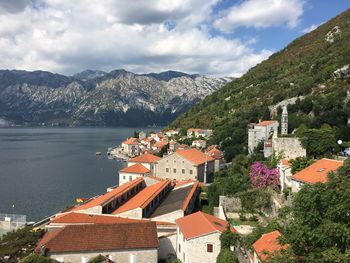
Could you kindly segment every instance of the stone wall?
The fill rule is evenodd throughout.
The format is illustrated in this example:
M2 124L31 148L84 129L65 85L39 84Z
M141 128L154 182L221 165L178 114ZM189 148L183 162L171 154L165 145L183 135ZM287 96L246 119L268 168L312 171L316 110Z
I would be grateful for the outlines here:
M79 252L53 253L49 254L50 257L60 262L65 262L80 263L84 262L87 263L91 259L101 254L105 256L109 255L112 262L116 262L127 263L131 262L144 263L157 263L158 259L158 252L156 248L154 249L125 250L115 251L93 251ZM131 260L134 259L134 261Z
M279 137L277 138L273 138L273 149L276 155L277 154L281 153L283 154L283 158L290 159L294 159L300 156L306 156L306 149L303 148L299 139L300 138L292 137Z
M219 196L219 208L221 205L224 209L224 210L229 212L240 211L242 210L242 204L240 198L233 197Z

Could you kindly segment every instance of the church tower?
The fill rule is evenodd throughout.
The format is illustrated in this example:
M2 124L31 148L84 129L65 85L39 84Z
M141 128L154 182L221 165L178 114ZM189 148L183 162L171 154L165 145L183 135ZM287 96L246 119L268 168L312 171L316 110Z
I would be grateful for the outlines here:
M281 120L281 135L285 135L288 134L288 115L287 106L284 106L283 108Z

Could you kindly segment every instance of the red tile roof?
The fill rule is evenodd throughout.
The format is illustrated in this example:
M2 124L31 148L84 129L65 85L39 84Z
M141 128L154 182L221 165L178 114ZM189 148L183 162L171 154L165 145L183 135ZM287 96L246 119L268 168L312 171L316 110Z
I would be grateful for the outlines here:
M192 149L177 150L176 153L184 158L197 165L200 165L206 163L204 162L209 162L214 160L215 159L210 156L209 156L202 152L194 148L190 148Z
M288 247L287 245L281 246L278 241L278 237L282 236L281 235L280 232L277 230L272 232L264 234L253 244L253 248L257 254L260 259L264 261L268 259L269 255L277 252Z
M186 131L188 132L199 132L202 130L198 128L191 128Z
M324 159L319 160L314 163L306 168L298 172L292 176L292 180L300 181L304 183L314 184L319 182L323 183L328 181L328 174L333 171L335 171L342 166L343 166L343 161L333 160L324 158Z
M222 151L221 151L215 147L211 148L208 152L207 150L206 154L212 157L217 160L221 159L223 156L223 155Z
M128 161L128 162L145 163L153 163L161 159L161 158L152 154L147 153L142 155L141 155L133 158Z
M266 120L268 121L264 121L257 123L259 124L255 124L255 126L267 126L275 123L278 121L272 120Z
M168 186L171 182L170 180L165 180L147 187L143 189L137 194L117 209L111 214L118 214L138 208L145 208L162 190Z
M118 172L127 173L144 174L150 173L150 170L143 166L142 164L136 163L136 164L126 167L125 167Z
M291 167L293 165L288 161L290 160L284 159L281 160L282 165L287 167Z
M104 224L113 224L122 223L141 222L140 220L134 219L124 218L115 216L107 215L88 214L82 213L73 212L69 212L69 213L59 215L52 219L51 218L50 224Z
M38 244L35 250L36 252L40 252L40 248L44 246L52 253L67 252L90 251L109 251L129 249L147 249L151 248L155 249L159 247L155 222L140 222L136 223L114 224L72 225L47 232Z
M132 138L129 138L126 140L122 142L122 144L133 145L139 144L138 143L138 139L136 138L130 137Z
M185 238L188 240L194 238L204 235L216 232L220 232L221 233L225 231L227 226L228 222L214 216L199 211L199 212L194 213L184 217L177 219L176 222ZM237 231L230 225L230 230L234 233Z
M169 143L166 141L159 141L157 142L152 146L157 148L160 149L161 149Z
M134 180L126 183L116 188L111 191L97 197L79 206L74 207L71 211L77 211L86 209L101 205L103 205L108 202L121 196L132 188L142 183L144 179L140 178L138 178Z
M185 211L186 211L187 208L194 194L199 187L199 183L198 181L194 183L191 190L186 199L182 207L182 210Z

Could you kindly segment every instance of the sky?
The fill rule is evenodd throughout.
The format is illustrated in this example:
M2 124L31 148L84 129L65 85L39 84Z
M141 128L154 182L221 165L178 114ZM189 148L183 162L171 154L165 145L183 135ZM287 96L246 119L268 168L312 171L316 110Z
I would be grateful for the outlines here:
M159 72L169 70L218 76L239 77L250 68L284 47L294 39L310 31L350 7L350 0L134 0L0 0L0 69L44 70L67 75L72 75L87 69L109 71L122 68L137 73Z

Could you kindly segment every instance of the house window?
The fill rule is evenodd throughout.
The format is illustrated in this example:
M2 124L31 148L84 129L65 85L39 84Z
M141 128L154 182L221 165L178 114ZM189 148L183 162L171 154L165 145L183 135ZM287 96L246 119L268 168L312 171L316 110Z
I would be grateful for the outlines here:
M213 244L207 244L207 251L208 253L212 253L213 251Z
M132 181L132 176L129 176L129 181Z
M193 174L193 170L191 170L189 171L191 175Z
M185 174L185 169L182 169L182 174Z
M185 259L185 253L183 253L183 262L187 261Z
M183 242L185 242L185 237L183 235Z
M176 169L174 167L173 172L174 173L176 173Z
M179 254L181 251L181 245L179 243Z
M123 177L123 180L127 179L126 178L125 174Z
M166 168L166 172L168 173L169 172L169 168Z

